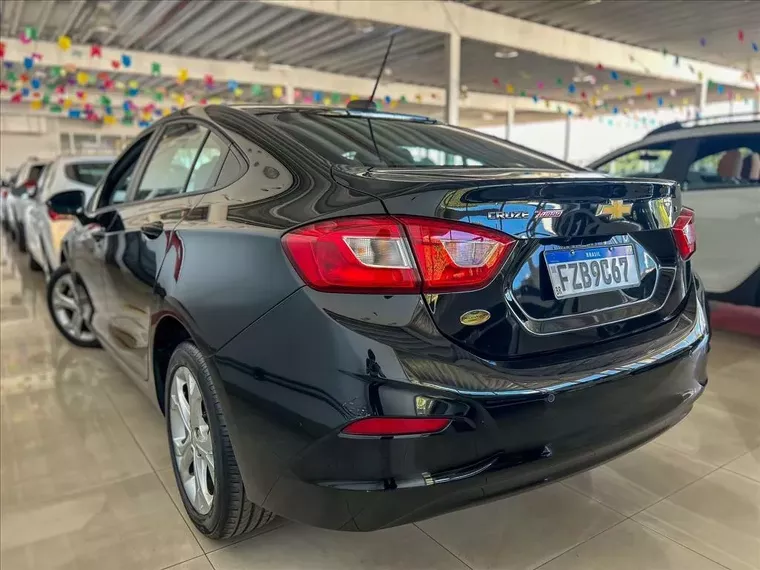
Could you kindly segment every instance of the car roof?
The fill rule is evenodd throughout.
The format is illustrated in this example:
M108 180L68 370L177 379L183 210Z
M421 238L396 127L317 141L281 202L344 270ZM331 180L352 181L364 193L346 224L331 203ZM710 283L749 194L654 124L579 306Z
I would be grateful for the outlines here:
M643 140L670 140L717 135L740 133L752 133L760 131L760 113L749 113L730 116L709 117L679 122L675 122L664 125L648 133Z
M70 156L61 156L57 158L56 162L61 165L65 165L83 163L110 163L115 161L116 156L104 155L82 155Z
M256 115L262 114L279 113L291 113L314 114L345 117L353 117L385 119L431 123L438 123L438 121L429 117L418 115L387 112L380 110L373 110L351 109L325 106L303 105L262 105L240 104L232 104L227 106L234 109L243 110Z

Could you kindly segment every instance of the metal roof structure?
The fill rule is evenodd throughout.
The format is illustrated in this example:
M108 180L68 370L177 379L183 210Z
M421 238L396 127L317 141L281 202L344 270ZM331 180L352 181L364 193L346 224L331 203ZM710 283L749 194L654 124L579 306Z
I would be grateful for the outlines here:
M567 30L650 49L665 50L672 54L740 68L753 64L760 70L760 56L751 44L760 42L760 3L753 0L732 0L695 2L652 0L540 0L459 0L474 7Z
M694 2L651 0L473 0L409 2L388 0L354 1L265 0L261 1L166 0L144 1L94 0L8 0L2 4L1 36L14 39L27 26L35 26L40 42L53 42L61 35L69 35L75 44L99 43L114 49L214 61L246 62L253 78L260 70L283 66L369 80L375 78L390 34L395 34L394 46L379 94L390 84L411 86L405 112L420 112L439 117L443 114L443 101L412 101L412 94L426 89L446 89L448 82L448 33L460 34L457 25L486 13L500 18L485 39L492 40L512 17L520 30L540 34L551 28L536 27L535 23L571 31L560 37L577 48L566 52L548 40L546 50L525 34L505 42L481 41L478 33L461 33L461 97L465 101L474 94L504 95L502 104L462 109L462 119L485 122L504 121L510 95L528 100L535 96L548 100L534 109L518 108L518 119L544 117L552 100L588 109L595 100L609 102L609 106L642 109L698 101L696 69L684 60L691 73L657 64L658 72L652 68L653 54L646 54L646 61L598 50L599 61L619 63L621 67L595 66L589 56L582 64L571 60L589 37L601 38L668 53L667 57L682 56L731 67L717 70L737 83L728 89L743 97L756 97L750 81L740 80L741 71L760 66L760 55L749 46L760 39L760 2L739 0L708 1ZM118 82L138 78L144 88L171 88L177 84L173 76L147 77L133 70L122 70L113 78ZM707 90L707 101L724 100L727 92L716 83ZM246 76L239 83L246 88L241 100L256 100L247 89L254 81ZM191 78L186 87L203 90L201 78ZM745 40L739 41L736 34L742 24ZM317 87L294 85L307 90Z

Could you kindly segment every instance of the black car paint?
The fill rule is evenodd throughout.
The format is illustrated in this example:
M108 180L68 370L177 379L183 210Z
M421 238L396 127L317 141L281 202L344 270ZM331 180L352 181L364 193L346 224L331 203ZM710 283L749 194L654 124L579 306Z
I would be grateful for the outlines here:
M320 218L400 212L441 216L440 208L464 197L501 206L556 199L541 195L555 180L580 185L607 180L604 191L616 195L608 179L583 172L503 172L353 173L337 169L247 114L223 106L183 110L153 127L154 133L175 120L199 120L224 135L240 163L240 176L222 188L85 212L88 223L78 225L65 239L67 260L84 281L95 306L94 331L127 372L156 403L162 401L161 366L154 340L178 321L209 360L249 499L284 516L321 527L367 530L399 524L555 480L635 447L682 419L706 384L705 358L709 331L704 320L703 291L684 263L666 313L635 319L635 329L596 327L574 334L533 338L515 321L479 335L472 328L437 319L432 299L416 295L340 295L314 292L304 286L282 252L280 239L285 231ZM455 419L447 431L430 437L359 440L341 437L338 432L349 420L368 415L448 415ZM622 230L651 229L658 221L643 215L617 224L596 220L585 239L596 240ZM645 190L678 203L677 191L661 181ZM500 358L492 349L500 335L509 340L515 358ZM151 148L140 159L128 195L133 195ZM164 232L148 237L140 228L161 221ZM484 223L480 218L446 212L442 216ZM586 217L605 196L595 196L586 204ZM510 182L528 183L531 200ZM515 232L530 234L529 219ZM562 238L562 218L552 229Z

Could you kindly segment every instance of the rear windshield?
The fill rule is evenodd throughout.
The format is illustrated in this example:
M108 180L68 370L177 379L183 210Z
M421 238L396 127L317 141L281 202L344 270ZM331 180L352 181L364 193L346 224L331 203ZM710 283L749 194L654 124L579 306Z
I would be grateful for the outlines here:
M558 169L568 170L573 168L562 162L483 134L446 125L397 119L296 112L273 112L269 113L256 113L257 117L284 131L319 155L333 163L360 166L401 167L472 167Z
M69 164L65 166L65 174L68 179L87 185L96 186L109 168L110 163L102 162L96 162L94 163L79 163Z

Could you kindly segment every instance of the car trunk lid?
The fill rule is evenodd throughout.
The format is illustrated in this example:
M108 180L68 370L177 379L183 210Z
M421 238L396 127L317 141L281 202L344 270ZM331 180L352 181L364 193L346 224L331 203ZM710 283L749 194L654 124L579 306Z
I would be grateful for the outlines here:
M339 184L379 198L391 215L432 217L484 226L510 235L518 241L494 281L476 291L424 295L426 302L439 331L483 358L499 360L569 349L655 327L676 314L688 290L687 269L679 257L671 229L682 207L676 183L661 180L619 179L595 173L545 170L475 168L363 168L339 166L332 171Z

